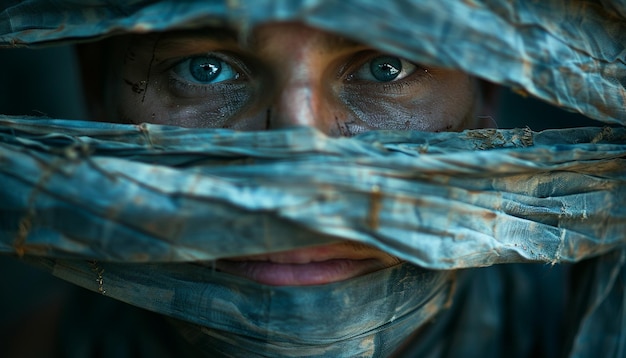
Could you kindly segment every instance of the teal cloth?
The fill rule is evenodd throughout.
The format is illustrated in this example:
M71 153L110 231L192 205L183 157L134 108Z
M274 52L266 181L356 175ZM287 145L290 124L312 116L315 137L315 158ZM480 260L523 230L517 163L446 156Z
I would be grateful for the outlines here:
M145 124L141 126L57 120L27 120L0 117L1 203L0 252L124 262L177 262L205 260L288 249L346 239L373 245L419 266L432 269L455 269L517 262L572 263L624 246L626 228L625 181L626 128L551 130L535 133L528 130L473 130L460 133L372 132L353 138L330 138L310 128L263 132L240 132L210 129L188 129Z
M298 287L277 287L261 285L198 265L142 265L97 263L98 270L103 270L103 286L107 296L175 318L185 335L210 356L239 357L300 357L304 356L327 357L386 357L412 332L436 315L454 294L452 273L427 271L408 264L402 264L367 275L327 285ZM36 261L37 264L46 266L56 275L79 285L89 287L94 280L93 264L82 261Z

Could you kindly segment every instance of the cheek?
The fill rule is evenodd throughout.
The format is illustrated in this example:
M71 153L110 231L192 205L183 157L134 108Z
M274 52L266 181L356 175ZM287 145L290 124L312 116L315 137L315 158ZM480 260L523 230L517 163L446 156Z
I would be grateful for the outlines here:
M356 100L347 102L348 107L358 122L368 129L397 130L413 130L434 132L459 130L463 127L466 120L467 113L464 109L456 108L447 104L450 103L437 97L413 98L407 95L402 98L381 96L375 100Z
M371 99L366 96L361 95L359 96L353 96L345 102L354 118L352 122L357 123L368 130L414 130L427 131L432 130L434 120L432 110L427 103L423 103L412 98L403 98L380 96L375 99Z
M402 91L386 91L382 89L372 88L368 90L350 88L342 93L341 98L357 123L369 129L400 130L413 130L437 132L442 131L459 131L470 127L474 104L474 91L468 76L460 74L444 74L437 74L437 76L426 83L422 82L407 85Z
M139 82L132 83L127 80L123 84L119 84L117 88L115 105L117 110L118 119L124 123L139 123L146 122L146 118L155 117L156 115L156 109L151 106L151 96L144 96L145 89L139 90ZM155 110L148 114L150 108Z
M112 105L116 110L117 118L112 119L126 123L131 123L154 122L154 118L158 117L159 111L159 104L154 98L154 89L161 87L157 79L150 78L149 65L151 61L150 56L144 56L144 51L137 51L131 47L128 47L125 53L124 60L116 76L109 80L110 88L110 97L113 101Z
M472 77L462 74L454 72L444 78L439 84L436 93L438 94L429 101L433 107L439 114L441 121L446 123L446 130L453 131L460 131L466 129L470 129L474 127L475 108L478 99Z
M117 105L117 112L120 119L126 123L140 123L147 122L159 124L189 127L235 128L240 129L247 128L252 121L248 118L243 118L241 114L253 96L253 92L247 85L229 84L214 86L209 90L203 92L201 96L183 96L178 93L174 85L167 79L152 76L148 80L130 81L126 75L118 86Z
M200 97L186 98L172 95L171 86L159 94L155 94L155 101L162 114L160 120L168 124L190 127L234 128L243 129L247 127L240 122L247 122L243 113L250 104L254 92L244 84L225 84L214 86Z

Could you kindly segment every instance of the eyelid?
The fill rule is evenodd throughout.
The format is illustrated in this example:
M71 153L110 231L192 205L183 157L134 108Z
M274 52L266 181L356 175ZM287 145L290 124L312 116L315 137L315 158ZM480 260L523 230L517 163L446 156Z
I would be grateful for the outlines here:
M244 80L250 78L252 75L252 69L241 56L230 51L221 51L211 51L203 52L165 60L163 62L165 66L164 72L170 72L177 66L182 63L193 58L202 56L213 57L217 58L225 62L238 72L239 75L238 80Z
M416 67L415 71L409 74L405 77L396 81L386 82L386 84L411 80L416 76L430 75L429 70L426 66L420 64L403 58L399 56L373 50L369 50L365 51L362 51L353 55L344 66L341 67L339 72L338 77L343 79L346 82L350 82L362 84L369 84L367 83L381 85L385 82L373 82L356 78L354 78L355 74L365 65L370 61L378 57L385 56L395 57L399 59L410 63Z
M381 54L380 52L372 50L366 50L364 51L360 51L350 56L343 66L341 66L338 72L338 78L342 78L345 80L349 80L350 75L351 75L362 66L370 60Z
M161 72L168 84L167 87L172 96L176 98L195 99L206 97L223 97L222 93L231 93L240 92L246 88L250 88L251 70L245 61L238 56L229 52L221 51L211 51L187 56L169 59L167 65L163 63L164 68ZM197 83L181 77L176 71L176 67L195 57L214 57L227 63L238 76L232 79L210 83Z

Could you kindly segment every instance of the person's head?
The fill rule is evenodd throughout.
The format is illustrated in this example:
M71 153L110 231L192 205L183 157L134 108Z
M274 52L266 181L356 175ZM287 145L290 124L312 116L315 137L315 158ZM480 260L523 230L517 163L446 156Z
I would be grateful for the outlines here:
M98 120L138 124L143 122L190 127L228 128L238 130L268 130L299 126L313 127L331 136L350 136L369 130L457 131L491 125L491 117L476 115L482 103L479 81L463 72L414 63L347 38L296 23L266 23L244 34L225 28L212 28L114 37L104 42L79 46L85 81L93 114ZM363 244L345 242L333 245L218 261L218 269L270 285L312 285L344 280L397 264L399 260L391 255ZM282 265L265 265L257 262L268 262Z
M239 33L225 27L112 37L104 42L79 46L79 50L88 97L94 115L98 120L137 124L145 122L190 127L228 128L238 130L268 130L299 126L313 127L331 136L350 136L369 130L455 131L492 125L491 117L476 115L482 105L480 84L477 79L459 71L418 64L343 37L296 23L261 24L248 33ZM311 285L339 281L395 265L400 261L391 255L368 246L349 242L333 245L218 261L218 269L270 285ZM281 264L277 265L258 264L259 261ZM333 265L312 264L332 261Z
M82 45L80 52L85 80L93 116L99 120L132 123L148 122L189 127L229 128L239 130L264 130L298 126L312 126L331 136L351 136L365 131L381 129L392 130L455 131L492 125L489 117L480 112L480 92L478 80L459 71L417 64L340 36L295 23L271 23L256 27L250 33L242 34L227 28L213 28L115 37L102 44Z

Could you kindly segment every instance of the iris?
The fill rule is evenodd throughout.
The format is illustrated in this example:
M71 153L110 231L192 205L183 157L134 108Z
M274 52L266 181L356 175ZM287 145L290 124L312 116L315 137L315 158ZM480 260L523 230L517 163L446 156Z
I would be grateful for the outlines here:
M398 57L387 55L381 55L371 58L360 66L356 72L350 77L359 80L381 83L398 81L414 73L418 67L418 65Z
M372 75L375 79L382 82L386 82L393 81L401 73L402 69L402 64L400 59L396 57L386 56L380 56L370 61L369 69Z
M239 78L239 74L233 67L223 60L215 56L210 56L205 55L201 56L196 56L186 59L179 63L173 68L173 72L179 76L184 80L194 83L201 84L211 84L235 79Z
M196 57L189 60L189 71L193 78L199 82L204 82L208 83L213 81L214 79L218 77L222 70L222 61L214 57Z

